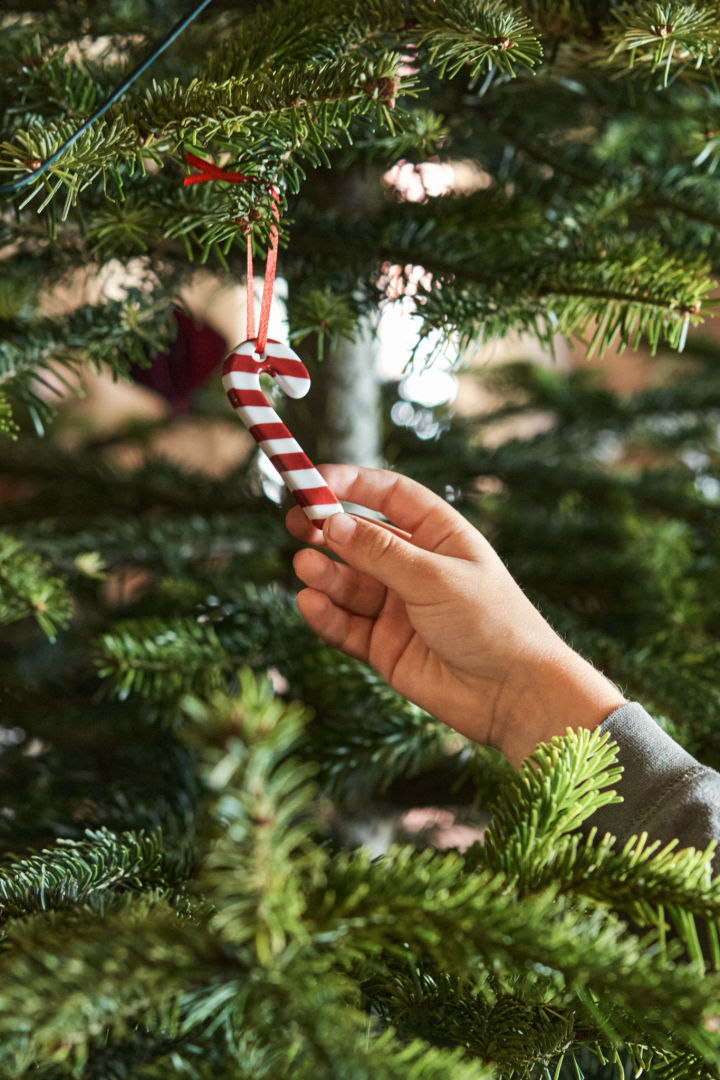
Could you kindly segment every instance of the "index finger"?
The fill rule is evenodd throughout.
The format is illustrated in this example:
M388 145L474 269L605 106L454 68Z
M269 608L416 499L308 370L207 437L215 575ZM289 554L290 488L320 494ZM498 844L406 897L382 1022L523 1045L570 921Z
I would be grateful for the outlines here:
M423 485L400 474L386 470L347 465L331 464L320 466L319 470L339 499L381 512L389 521L410 535L413 543L422 548L442 554L466 558L477 558L482 541L479 533L453 508Z

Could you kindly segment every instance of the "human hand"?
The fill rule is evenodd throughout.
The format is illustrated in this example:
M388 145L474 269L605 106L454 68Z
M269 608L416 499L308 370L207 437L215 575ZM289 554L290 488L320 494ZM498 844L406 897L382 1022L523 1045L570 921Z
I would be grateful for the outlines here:
M296 506L287 515L288 530L299 540L315 545L296 554L293 567L306 588L297 595L298 608L308 625L328 643L372 665L395 690L470 739L499 748L515 768L542 742L575 727L593 728L625 700L613 684L562 641L522 591L487 540L451 506L419 484L394 472L333 464L319 469L339 498L382 513L392 526L353 515L334 515L325 521L322 534ZM316 548L322 544L344 561L334 562Z

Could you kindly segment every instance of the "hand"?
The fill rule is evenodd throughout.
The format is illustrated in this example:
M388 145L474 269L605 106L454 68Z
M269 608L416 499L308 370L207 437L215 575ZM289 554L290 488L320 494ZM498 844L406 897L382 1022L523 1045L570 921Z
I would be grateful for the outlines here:
M321 533L296 506L287 516L288 530L301 541L326 547L344 560L338 564L316 549L303 549L294 557L295 572L307 587L298 593L298 607L307 624L328 643L371 664L395 690L470 739L499 748L515 767L539 744L572 728L593 728L626 700L608 680L562 641L524 594L489 543L459 513L420 484L393 472L332 464L319 469L339 498L383 513L391 526L346 513L328 518Z

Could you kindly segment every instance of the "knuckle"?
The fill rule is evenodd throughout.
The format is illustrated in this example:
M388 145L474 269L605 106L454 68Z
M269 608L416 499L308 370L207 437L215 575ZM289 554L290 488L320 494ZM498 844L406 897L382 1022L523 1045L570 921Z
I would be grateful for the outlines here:
M393 554L396 547L396 540L393 534L379 526L369 526L366 536L366 548L367 554L372 561L386 560L388 556Z

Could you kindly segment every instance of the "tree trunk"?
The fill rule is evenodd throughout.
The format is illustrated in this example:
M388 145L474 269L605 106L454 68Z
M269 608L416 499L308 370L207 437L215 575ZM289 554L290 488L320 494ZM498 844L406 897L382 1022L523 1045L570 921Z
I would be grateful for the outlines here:
M368 317L364 317L359 324L356 339L336 338L323 364L325 431L317 441L325 459L376 467L380 465L382 459L380 401L380 391L377 374L376 356L378 344Z
M292 411L297 418L299 440L313 460L351 463L376 467L382 463L382 432L381 399L377 362L378 342L374 329L376 315L361 317L354 341L334 335L326 344L322 361L317 361L317 338L307 338L297 351L310 364L313 381L308 400L293 406ZM344 213L362 221L363 208L372 213L383 196L379 175L375 170L364 170L356 167L343 173L319 170L303 191L303 198L320 206L336 206Z
M376 359L378 343L374 334L370 317L362 317L355 340L335 337L326 349L322 362L313 362L313 353L307 341L298 351L302 358L311 365L312 385L307 398L286 405L287 424L313 462L344 462L377 468L382 462L382 437L381 398Z

